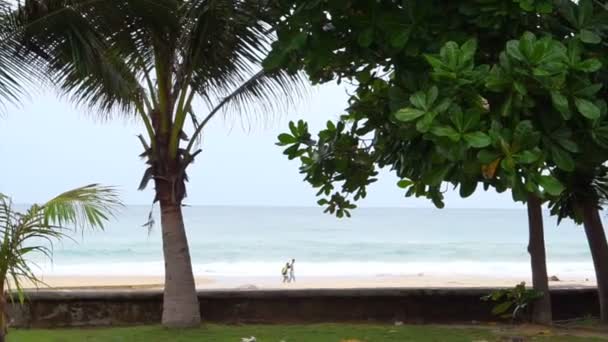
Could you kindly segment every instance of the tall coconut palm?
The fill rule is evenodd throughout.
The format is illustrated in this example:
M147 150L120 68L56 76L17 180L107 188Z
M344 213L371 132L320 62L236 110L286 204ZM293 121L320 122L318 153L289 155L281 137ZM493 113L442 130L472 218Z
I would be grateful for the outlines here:
M21 47L46 63L46 70L53 84L77 103L85 105L107 115L118 112L136 115L144 124L147 134L138 136L144 148L142 155L148 165L139 188L144 189L151 180L155 186L155 201L160 203L163 249L165 261L165 285L162 320L164 325L172 327L197 326L200 322L200 312L182 213L182 202L186 195L187 168L201 151L196 144L209 121L227 109L238 110L241 114L252 105L262 103L261 110L269 110L297 96L300 85L298 78L283 72L266 73L262 70L261 64L273 40L274 34L267 23L271 13L265 0L26 0L16 15L22 27ZM196 98L211 109L203 116L196 116L193 105ZM192 127L192 134L186 135L186 127Z
M66 192L41 205L33 205L24 212L18 212L13 208L11 199L0 193L0 342L4 342L7 331L6 308L5 292L11 298L17 297L22 304L25 298L23 289L24 283L38 285L42 283L30 265L29 255L38 253L50 258L52 254L51 246L53 242L64 237L68 231L74 228L83 229L103 229L105 223L121 205L114 189L93 184Z

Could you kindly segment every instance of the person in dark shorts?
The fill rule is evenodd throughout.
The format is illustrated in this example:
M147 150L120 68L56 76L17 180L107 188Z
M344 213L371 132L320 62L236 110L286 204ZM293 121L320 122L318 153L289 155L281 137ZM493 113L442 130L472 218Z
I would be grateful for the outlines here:
M289 281L289 273L290 265L288 261L285 266L282 268L281 272L283 279L283 283L285 283Z

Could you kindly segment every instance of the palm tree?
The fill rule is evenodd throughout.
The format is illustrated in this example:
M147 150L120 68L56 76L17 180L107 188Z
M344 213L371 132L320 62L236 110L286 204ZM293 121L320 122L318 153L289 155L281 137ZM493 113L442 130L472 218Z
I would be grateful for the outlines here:
M11 199L0 193L0 295L0 342L4 342L8 326L6 318L6 295L14 301L15 294L22 305L25 299L24 284L30 283L37 286L43 283L35 274L28 260L29 255L37 253L52 258L52 243L66 236L65 233L72 228L85 229L103 229L104 223L112 216L121 204L113 188L103 187L94 184L66 192L41 205L33 205L23 213L13 210Z
M602 322L608 322L608 244L600 215L601 210L608 200L608 167L602 164L592 163L582 161L577 164L577 169L571 173L561 172L556 174L566 187L564 193L550 202L551 214L558 216L558 224L564 218L569 218L583 225L590 249L595 269L601 317Z
M148 165L139 188L144 189L151 180L155 186L155 201L160 203L163 249L165 261L165 282L162 323L170 328L200 325L200 311L182 213L182 202L186 196L187 169L201 151L197 145L206 124L218 114L230 109L243 111L255 103L263 103L258 108L265 112L289 103L299 92L299 78L282 71L270 73L263 71L261 64L274 38L269 22L272 12L265 0L28 0L15 12L23 31L20 47L46 64L45 70L55 85L75 102L109 115L118 112L135 115L143 122L147 134L138 136L144 148L142 155ZM210 109L204 117L195 116L193 102L197 98ZM193 131L189 136L185 132L188 127Z

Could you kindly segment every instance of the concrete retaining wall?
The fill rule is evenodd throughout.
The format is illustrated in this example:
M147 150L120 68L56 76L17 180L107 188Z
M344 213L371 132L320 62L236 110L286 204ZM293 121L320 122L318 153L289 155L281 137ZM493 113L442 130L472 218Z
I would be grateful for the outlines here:
M492 304L481 301L480 297L490 292L494 289L390 289L292 290L211 290L198 292L203 319L208 322L233 323L301 323L330 322L391 322L399 321L410 323L469 323L473 321L496 321L490 313ZM160 322L162 306L162 292L155 290L125 290L79 291L44 290L30 293L28 302L23 306L13 306L10 313L12 326L27 327L64 327L156 324ZM595 289L561 289L552 291L554 319L559 320L598 314L597 295Z

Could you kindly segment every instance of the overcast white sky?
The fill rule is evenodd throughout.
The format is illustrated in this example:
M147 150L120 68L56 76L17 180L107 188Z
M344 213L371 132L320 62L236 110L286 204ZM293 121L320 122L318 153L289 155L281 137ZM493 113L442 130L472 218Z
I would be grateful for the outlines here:
M17 203L40 202L70 188L95 182L119 187L126 204L150 204L153 197L151 188L142 192L136 190L145 166L138 156L142 149L135 135L144 131L137 122L119 119L104 123L51 93L31 95L20 107L7 106L0 118L0 154L2 161L0 176L0 192L11 195ZM307 101L274 121L266 123L266 127L259 123L247 132L238 122L226 121L219 117L206 129L203 145L203 152L189 171L190 178L188 204L221 205L316 206L315 190L302 181L297 162L288 160L275 145L277 135L286 130L288 121L303 118L309 121L315 133L329 119L334 119L343 112L348 97L343 87L331 84L314 89ZM408 207L433 207L427 200L404 198L401 190L396 187L397 178L385 172L379 181L370 190L368 198L361 202L361 206ZM455 193L448 193L447 207L513 208L521 206L512 203L510 196L482 192L464 201ZM200 115L204 114L204 108L199 108Z

